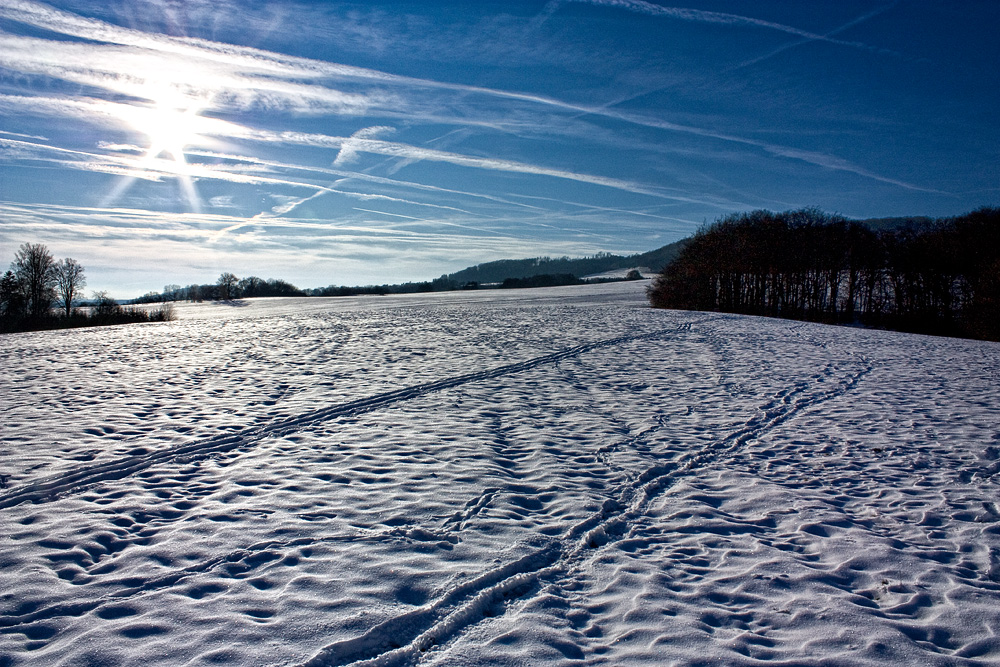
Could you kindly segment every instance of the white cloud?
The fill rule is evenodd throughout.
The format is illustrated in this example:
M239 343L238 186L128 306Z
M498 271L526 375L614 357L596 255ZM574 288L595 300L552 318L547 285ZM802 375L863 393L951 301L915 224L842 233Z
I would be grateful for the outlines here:
M463 224L426 218L419 227L366 222L366 211L354 219L327 221L280 218L250 233L229 235L214 243L206 243L222 229L245 219L227 215L160 213L134 209L0 203L0 247L13 248L25 240L44 243L58 256L73 256L86 267L91 289L107 289L117 297L132 297L167 283L213 282L221 270L236 271L238 275L280 276L304 288L334 283L352 285L429 279L434 266L453 270L494 258L498 246L510 257L531 257L539 255L538 239L516 238L500 230L462 228ZM610 248L598 242L573 238L547 242L546 252L558 255L586 255ZM135 287L123 288L122 275L112 257L132 257L137 268L130 272Z
M16 137L20 139L31 139L43 141L49 141L46 137L42 136L26 134L15 132L0 130L0 134L12 137Z
M230 195L222 195L209 198L209 205L214 208L231 209L236 209L240 208L234 203L234 197Z
M441 195L475 199L523 209L539 211L544 209L540 207L516 201L510 197L505 198L487 194L449 188L404 180L378 176L362 172L327 168L268 160L250 156L220 153L211 151L193 150L187 154L192 155L220 159L240 163L265 165L276 170L311 173L339 177L341 185L353 180L403 189L409 189ZM294 197L282 197L271 195L283 203L298 200Z

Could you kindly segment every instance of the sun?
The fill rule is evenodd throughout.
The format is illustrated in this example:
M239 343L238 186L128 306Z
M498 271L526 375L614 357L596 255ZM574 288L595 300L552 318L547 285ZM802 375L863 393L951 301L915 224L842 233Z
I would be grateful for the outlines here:
M146 159L153 160L166 156L178 163L185 163L184 148L198 142L203 119L200 115L206 107L204 100L184 94L172 85L150 84L146 96L151 103L147 106L141 107L132 122L134 128L145 135L148 140Z
M149 126L143 130L151 141L147 154L148 158L157 158L165 154L179 162L184 162L184 149L196 141L198 134L198 125L197 121L199 109L193 106L186 109L174 108L167 106L157 106L152 109L149 115Z
M149 80L136 95L144 99L144 103L123 106L122 112L123 120L134 131L146 137L140 148L143 154L136 159L135 166L139 169L156 175L176 178L191 209L198 213L201 207L194 181L196 169L189 165L185 156L185 149L202 142L207 123L202 114L208 106L206 99L186 94L179 85L169 82L161 82ZM129 187L129 181L124 181L111 196L116 196Z

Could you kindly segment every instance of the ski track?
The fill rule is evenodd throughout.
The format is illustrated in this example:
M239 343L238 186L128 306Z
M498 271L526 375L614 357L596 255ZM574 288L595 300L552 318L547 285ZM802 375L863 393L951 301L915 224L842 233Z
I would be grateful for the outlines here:
M575 526L566 534L525 557L482 575L450 591L432 605L385 622L358 638L335 643L324 648L302 667L375 666L386 667L411 663L431 647L448 642L467 627L487 617L491 608L539 590L538 580L568 570L577 561L593 550L623 538L631 524L641 517L651 500L685 477L708 466L718 464L747 444L801 412L830 399L842 396L854 389L873 368L867 361L861 369L849 375L830 390L807 393L810 383L802 382L759 407L758 413L740 429L683 461L677 466L652 466L617 492L618 500L607 500L600 511ZM825 378L832 376L834 369L828 365L821 375ZM476 510L489 499L479 499L472 508Z
M499 378L580 355L595 350L637 341L654 339L689 330L693 322L687 322L678 327L645 334L628 335L572 347L559 352L491 369L409 387L358 400L332 406L294 417L269 421L240 432L135 456L126 457L96 466L83 467L70 473L58 475L32 483L23 488L0 495L0 510L25 502L45 502L68 492L99 482L120 479L156 465L173 461L187 462L216 453L249 447L265 438L283 436L320 423L343 417L360 415L432 393L454 388L470 383Z

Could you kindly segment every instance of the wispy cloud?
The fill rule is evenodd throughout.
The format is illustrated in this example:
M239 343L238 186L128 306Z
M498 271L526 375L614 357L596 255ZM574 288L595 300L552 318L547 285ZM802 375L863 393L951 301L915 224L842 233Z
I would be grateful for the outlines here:
M358 200L379 200L450 211L471 215L469 211L456 207L412 200L380 194L359 192L308 182L253 173L252 164L250 170L242 166L239 171L227 166L212 166L196 163L191 164L156 158L138 158L131 156L104 155L47 145L0 138L0 147L11 148L19 152L18 158L49 162L74 169L119 175L153 181L159 181L166 177L184 176L189 178L217 180L241 184L266 184L308 189L318 191L306 199L311 199L322 193L335 194ZM256 224L261 219L244 220L245 225ZM48 152L63 157L47 157ZM272 214L261 214L268 219Z
M351 153L368 153L417 161L444 162L459 166L497 171L538 175L587 183L657 197L674 198L660 189L620 179L580 173L509 160L473 156L399 143L353 136L347 138L310 133L292 132L251 131L248 138L273 143L288 143L316 147L341 148L347 144Z
M361 129L351 135L351 137L340 142L339 147L339 152L333 164L339 166L352 163L357 159L358 147L361 141L369 139L374 139L380 134L390 133L395 132L395 128L384 126L374 126Z
M618 8L634 12L688 21L724 25L735 25L755 27L784 33L801 37L809 41L819 41L844 46L872 51L883 51L875 47L859 42L834 39L830 34L820 34L783 24L742 15L688 8L665 6L641 0L553 0L549 5L548 12L552 11L562 4L579 3Z
M665 221L678 222L687 225L698 225L698 221L659 214L649 212L648 210L626 209L613 207L599 206L550 197L511 194L514 197L523 197L528 199L553 202L567 205L592 211L609 212L623 214L631 216L651 218ZM726 209L721 205L716 205L721 209Z
M365 212L383 216L411 221L409 224L414 225L434 227L453 227L510 239L518 238L510 234L505 234L492 229L454 222L455 221L437 219L435 220L377 210L354 207L355 211Z
M189 155L225 160L246 164L256 164L283 171L313 173L338 177L350 181L359 181L405 189L409 189L444 195L455 195L460 197L478 199L528 209L541 210L537 207L512 200L487 194L438 186L422 183L373 175L364 172L325 168L312 165L295 164L271 160L267 160L253 156L220 153L211 151L193 150L188 152Z
M79 207L0 202L0 214L6 223L0 227L0 243L14 247L25 239L42 240L58 255L71 254L89 268L112 267L108 258L125 253L147 269L132 269L132 274L150 273L154 281L167 280L180 283L213 281L223 269L244 275L280 276L306 288L336 282L329 270L335 259L339 274L352 276L350 284L385 283L384 266L392 266L401 279L425 279L428 263L449 272L493 258L499 243L510 257L530 257L538 255L537 241L497 231L479 230L474 235L455 224L438 224L427 218L422 228L406 228L389 224L367 224L362 216L354 221L323 221L289 218L272 221L271 226L210 244L220 228L242 221L238 217L214 214L180 214L121 208ZM608 247L576 238L546 242L550 252L576 256L592 254ZM266 250L267 264L261 267L260 254ZM96 241L94 245L80 244L85 239Z
M235 124L206 118L206 123L200 134L221 134L227 137L249 139L271 143L294 144L340 150L335 164L343 163L340 159L346 149L349 155L348 162L361 152L420 161L444 162L463 167L545 176L581 182L641 194L670 199L678 198L657 188L619 179L575 172L497 158L486 158L367 138L391 128L379 127L363 129L349 138L298 132L273 132L242 127ZM233 173L224 169L198 164L186 164L182 167L171 161L97 154L23 142L15 142L21 146L76 154L96 160L103 159L119 167L131 167L148 174L148 178L160 178L165 175L187 174L201 178L215 178L243 183L273 183L306 187L316 187L306 183ZM108 116L126 114L128 106L111 103L93 103L93 108L103 108ZM86 108L89 103L68 102L64 107L72 109ZM76 167L83 169L99 162L79 162ZM56 106L57 101L51 100L50 106Z
M940 194L940 191L878 174L848 160L829 154L816 151L811 151L748 138L728 133L650 118L644 118L633 114L621 113L608 109L601 109L602 115L628 122L666 130L685 133L731 143L758 148L773 155L792 159L832 170L847 172L869 179L897 186L908 190Z
M31 139L43 141L49 140L46 137L35 135L0 130L0 135L5 135L11 137L16 137L20 139Z

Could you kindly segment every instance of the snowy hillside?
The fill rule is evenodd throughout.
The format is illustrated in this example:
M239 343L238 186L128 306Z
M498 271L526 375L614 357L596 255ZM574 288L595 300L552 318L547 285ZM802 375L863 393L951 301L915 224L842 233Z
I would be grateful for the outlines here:
M644 301L644 282L563 288L340 299L294 299L180 306L178 322L0 337L0 476L0 665L768 665L996 665L1000 651L1000 345L726 315L651 310Z

